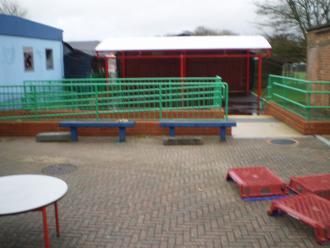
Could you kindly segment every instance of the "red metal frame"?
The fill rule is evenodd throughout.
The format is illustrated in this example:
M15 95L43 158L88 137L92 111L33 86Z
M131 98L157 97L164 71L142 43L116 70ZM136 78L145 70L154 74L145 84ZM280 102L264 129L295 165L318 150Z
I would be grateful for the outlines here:
M271 56L268 54L261 55L245 54L185 54L185 58L193 59L196 58L206 58L204 59L213 58L249 58L262 57L262 58ZM121 54L119 57L121 60L124 56L125 59L161 59L180 58L182 54L164 55L141 55L143 54L137 55L125 55L125 56Z
M268 212L269 215L274 216L285 213L294 218L301 221L306 224L311 226L314 230L315 235L318 243L322 244L326 242L330 241L330 202L316 195L307 193L278 200L274 200Z
M180 57L180 77L182 77L182 78L186 76L186 56L185 54L181 54Z
M119 56L121 64L121 77L124 78L126 77L126 62L127 56L126 58L125 52L122 52L120 56Z
M271 56L273 50L269 49L258 50L253 54L253 49L245 49L241 50L208 50L196 51L184 50L162 51L129 51L127 52L123 51L119 52L117 57L119 58L121 65L121 77L126 78L126 61L129 60L162 59L180 59L180 67L179 69L181 78L186 76L186 59L198 59L227 58L246 58L246 84L245 91L247 95L250 91L250 58L258 58L258 83L257 88L258 102L260 103L262 92L262 68L263 58L267 58ZM107 51L98 51L97 54L98 55L107 53ZM160 54L164 52L172 53L169 55ZM193 53L189 55L187 52Z
M262 93L262 64L263 60L261 56L258 56L258 84L257 88L258 102L260 103L260 101ZM260 108L260 104L259 103L258 105L258 109Z
M291 177L290 179L289 188L295 192L298 193L311 193L316 194L326 199L330 200L330 174L320 174L318 175L303 176L297 177Z
M256 167L233 168L229 170L227 176L227 180L232 180L238 184L240 191L240 195L242 198L263 197L276 196L287 195L288 192L287 187L284 181L273 173L271 170L266 167L262 166L260 167L258 166Z
M246 95L249 95L250 91L250 59L252 58L248 57L246 59ZM250 51L247 51L247 54L250 54Z
M42 212L43 224L44 240L45 248L50 248L49 230L48 226L47 215L47 209L46 211L47 206L46 206L39 209L37 210ZM56 233L57 237L60 237L60 229L59 218L58 207L57 202L54 202L55 218L56 229Z

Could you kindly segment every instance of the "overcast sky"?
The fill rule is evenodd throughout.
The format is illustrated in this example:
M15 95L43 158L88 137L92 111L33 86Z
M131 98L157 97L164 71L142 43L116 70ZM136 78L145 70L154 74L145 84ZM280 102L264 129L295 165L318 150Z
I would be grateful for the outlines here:
M230 30L237 33L247 35L260 33L255 24L256 20L255 8L252 0L19 0L18 2L28 10L28 14L27 18L39 22L53 26L64 30L64 40L68 41L77 40L101 40L108 37L123 37L164 35L170 33L177 33L187 30L192 30L201 25L209 28Z

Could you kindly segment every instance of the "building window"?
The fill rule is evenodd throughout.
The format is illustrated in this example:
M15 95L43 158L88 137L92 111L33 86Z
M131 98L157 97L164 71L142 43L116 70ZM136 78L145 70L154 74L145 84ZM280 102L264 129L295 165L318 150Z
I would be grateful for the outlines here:
M25 47L23 48L24 56L24 65L25 71L33 71L34 69L34 64L33 53L33 49L30 47Z
M51 49L47 49L45 50L46 60L46 66L47 70L51 70L54 69L53 54L53 50Z

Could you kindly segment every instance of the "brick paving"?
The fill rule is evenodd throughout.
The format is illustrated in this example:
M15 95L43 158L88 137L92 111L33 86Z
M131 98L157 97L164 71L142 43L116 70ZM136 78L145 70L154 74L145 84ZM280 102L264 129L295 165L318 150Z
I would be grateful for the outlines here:
M66 175L57 175L68 183L69 191L59 204L60 209L61 237L56 239L52 207L48 207L51 247L138 247L142 248L203 247L320 247L315 241L312 229L288 217L269 217L266 212L271 202L245 202L240 200L238 190L235 184L226 182L225 178L228 168L237 166L266 165L284 179L288 180L290 176L318 173L330 173L330 149L314 137L298 138L299 145L271 145L264 139L230 139L225 143L219 143L216 138L204 138L204 146L162 146L162 138L135 138L129 137L126 144L117 144L114 138L83 138L77 143L36 143L32 138L0 138L0 176L21 173L41 173L42 169L50 165L59 164L75 164L78 169ZM42 219L39 211L0 218L0 247L43 247Z

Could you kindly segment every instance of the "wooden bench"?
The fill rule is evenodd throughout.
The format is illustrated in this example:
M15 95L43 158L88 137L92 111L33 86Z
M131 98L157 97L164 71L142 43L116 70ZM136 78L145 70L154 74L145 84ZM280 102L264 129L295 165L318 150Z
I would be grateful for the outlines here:
M61 121L59 124L60 127L65 128L70 128L71 132L71 137L72 141L78 141L78 128L118 128L119 130L119 142L125 142L126 136L126 128L131 128L135 126L135 121Z
M169 136L174 138L175 134L175 128L178 127L204 127L208 128L212 127L219 128L219 134L221 142L226 140L226 129L231 127L235 127L236 126L236 122L222 120L224 121L217 121L209 120L211 121L205 120L201 121L197 120L161 120L160 122L160 126L164 128L169 128Z

